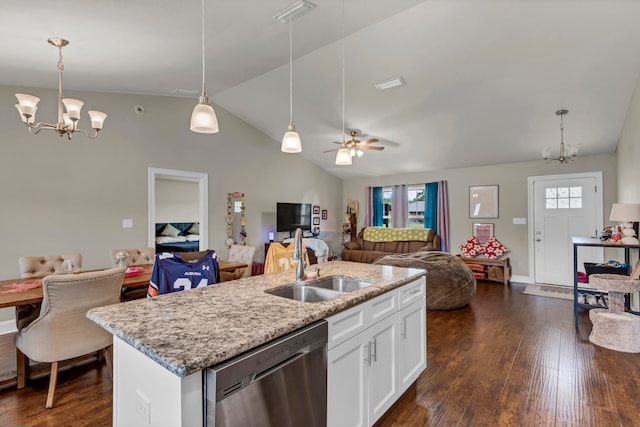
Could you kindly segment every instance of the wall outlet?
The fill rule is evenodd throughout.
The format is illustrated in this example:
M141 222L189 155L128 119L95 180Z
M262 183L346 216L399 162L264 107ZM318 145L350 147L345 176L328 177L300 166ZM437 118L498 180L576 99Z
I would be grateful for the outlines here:
M513 218L513 224L516 225L526 225L526 218Z
M144 421L145 420L146 424L151 424L150 409L150 401L140 390L136 390L136 411Z
M122 227L126 229L127 228L133 228L133 220L131 219L123 219L122 223Z

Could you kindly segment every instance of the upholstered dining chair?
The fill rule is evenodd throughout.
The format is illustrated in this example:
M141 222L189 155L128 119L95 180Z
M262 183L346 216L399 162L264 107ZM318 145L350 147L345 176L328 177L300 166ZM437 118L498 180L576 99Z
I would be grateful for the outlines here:
M229 251L228 261L236 262L245 264L249 267L237 269L231 272L221 271L221 281L229 281L250 276L254 255L256 250L256 246L246 245L234 245L236 244L230 246Z
M113 266L119 266L119 258L123 252L126 252L124 261L128 267L135 266L152 265L154 262L155 252L155 248L151 247L146 247L142 248L122 249L111 249L111 255ZM129 301L137 299L146 298L147 294L147 287L139 288L122 288L121 295L121 302Z
M51 363L50 381L45 408L52 408L59 362L97 352L101 355L103 350L107 350L106 361L111 370L111 353L112 335L86 317L87 311L92 308L118 303L125 270L122 266L109 269L69 275L50 275L43 279L43 299L40 314L37 319L20 329L14 337L17 354L17 367L18 389L24 388L29 367L29 360L47 363Z
M51 274L63 274L79 272L82 266L82 255L78 253L74 254L43 256L21 256L18 261L21 278L31 278L42 277ZM21 329L25 325L37 318L40 312L40 303L32 304L16 306L15 311L15 316L17 329Z

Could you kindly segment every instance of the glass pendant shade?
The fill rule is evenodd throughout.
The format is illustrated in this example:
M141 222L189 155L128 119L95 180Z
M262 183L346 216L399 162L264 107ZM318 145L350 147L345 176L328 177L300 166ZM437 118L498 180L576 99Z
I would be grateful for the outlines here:
M35 114L37 110L37 107L33 109L33 113L27 120L27 117L22 113L21 108L19 104L15 104L16 109L19 111L20 116L23 123L27 123L32 124L35 122Z
M287 131L284 135L282 141L281 147L281 151L287 153L298 153L302 151L301 141L298 133L297 133L293 124L290 124Z
M192 113L191 117L190 130L199 133L217 133L219 130L217 117L214 110L208 102L201 97L200 102L195 107Z
M342 146L338 151L336 155L336 165L351 165L352 163L352 157L349 151L346 147Z
M37 108L37 105L40 100L39 98L31 95L17 93L15 95L19 103L17 107L21 115L30 116L34 116Z
M88 111L91 121L91 127L96 130L98 130L102 129L105 120L107 116L107 114L99 111Z
M76 121L80 118L81 109L84 103L83 101L76 99L69 98L65 98L61 100L64 105L68 115L69 119Z

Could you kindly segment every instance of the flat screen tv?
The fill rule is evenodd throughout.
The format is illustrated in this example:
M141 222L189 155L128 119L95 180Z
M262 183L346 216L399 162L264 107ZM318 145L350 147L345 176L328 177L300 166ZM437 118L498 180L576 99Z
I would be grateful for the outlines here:
M277 232L290 232L295 231L296 228L300 228L303 230L311 230L312 216L312 205L305 203L283 203L277 202Z

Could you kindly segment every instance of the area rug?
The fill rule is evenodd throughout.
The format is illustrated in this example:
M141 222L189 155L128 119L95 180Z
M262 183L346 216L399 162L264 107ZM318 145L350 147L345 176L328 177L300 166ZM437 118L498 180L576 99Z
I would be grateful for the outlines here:
M569 300L573 300L573 288L558 286L545 285L535 284L529 284L522 293L524 294L540 296L563 299Z

